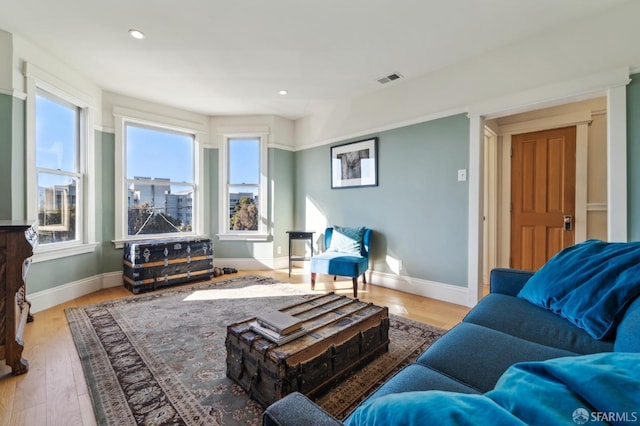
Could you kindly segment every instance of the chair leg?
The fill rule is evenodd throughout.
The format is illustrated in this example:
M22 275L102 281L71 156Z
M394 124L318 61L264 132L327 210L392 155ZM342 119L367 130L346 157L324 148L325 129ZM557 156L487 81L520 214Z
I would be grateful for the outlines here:
M357 277L353 277L352 279L353 285L353 292L354 298L357 298L357 285L358 287Z
M337 276L334 275L334 276L333 280L336 281L337 280Z
M314 290L315 288L316 274L317 273L313 272L311 274L311 289Z
M362 274L363 282L365 284L367 284L366 277L365 273Z

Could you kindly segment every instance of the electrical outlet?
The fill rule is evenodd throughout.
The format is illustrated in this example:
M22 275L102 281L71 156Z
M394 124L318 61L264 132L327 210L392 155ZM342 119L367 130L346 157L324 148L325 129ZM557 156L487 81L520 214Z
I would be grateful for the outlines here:
M277 246L277 254L281 254L282 253L282 249L281 246Z

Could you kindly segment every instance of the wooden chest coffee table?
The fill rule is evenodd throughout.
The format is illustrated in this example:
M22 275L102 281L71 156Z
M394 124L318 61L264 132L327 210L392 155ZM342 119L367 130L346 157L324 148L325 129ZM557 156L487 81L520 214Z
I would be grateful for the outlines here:
M250 323L256 318L251 318L228 326L226 339L227 359L227 375L247 391L253 399L266 406L294 391L313 396L357 367L388 351L388 334L389 324L388 309L332 293L328 293L282 309L282 311L301 319L309 333L279 347L250 330Z

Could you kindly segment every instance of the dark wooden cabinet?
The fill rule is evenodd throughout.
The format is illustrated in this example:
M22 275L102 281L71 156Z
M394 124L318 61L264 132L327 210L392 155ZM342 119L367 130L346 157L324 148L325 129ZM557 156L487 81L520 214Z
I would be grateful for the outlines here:
M14 375L22 374L28 372L28 361L22 358L22 352L24 348L23 333L26 322L32 320L29 311L30 305L26 298L26 290L25 281L33 250L37 245L38 238L31 222L23 221L12 221L0 220L0 359L5 359L7 365L10 366Z

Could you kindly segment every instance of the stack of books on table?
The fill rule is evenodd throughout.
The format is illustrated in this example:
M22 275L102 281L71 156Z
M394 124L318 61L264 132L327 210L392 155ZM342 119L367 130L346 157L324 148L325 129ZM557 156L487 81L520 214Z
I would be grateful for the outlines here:
M295 317L280 311L272 311L259 315L250 325L251 330L259 334L265 338L279 345L284 344L304 335L307 331L302 325L302 321Z

